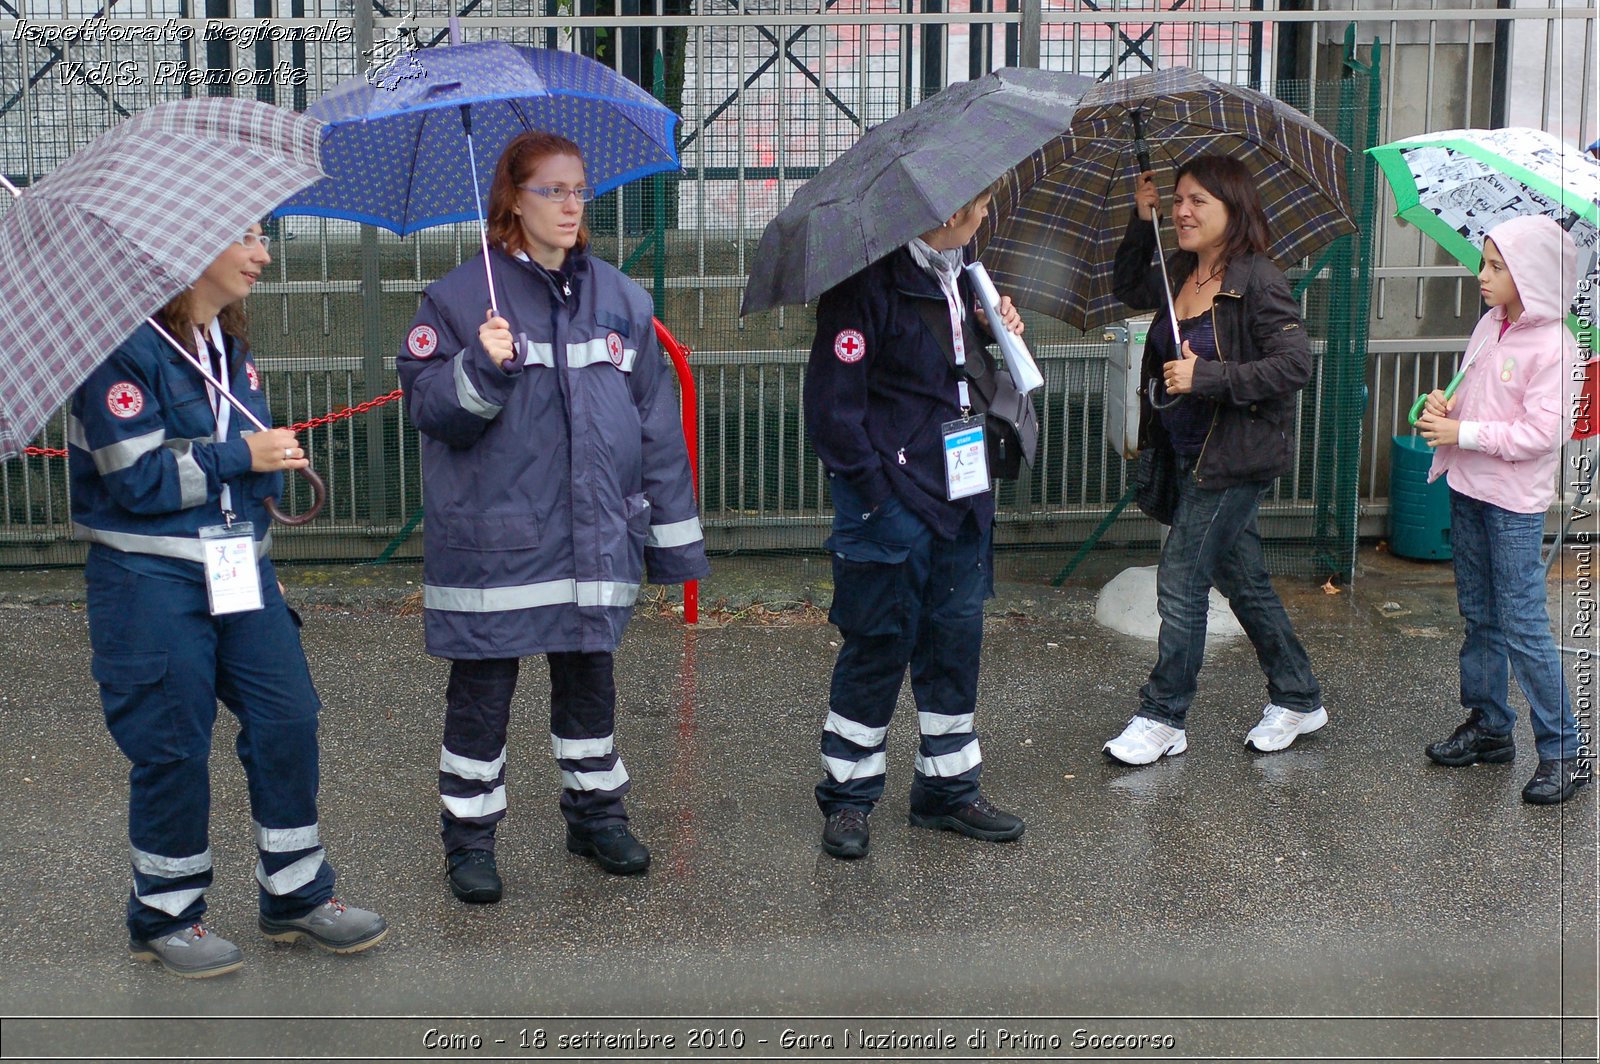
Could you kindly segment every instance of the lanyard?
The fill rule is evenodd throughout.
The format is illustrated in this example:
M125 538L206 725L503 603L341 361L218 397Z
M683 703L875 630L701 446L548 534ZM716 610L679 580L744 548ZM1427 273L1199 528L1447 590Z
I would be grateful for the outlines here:
M226 347L218 318L213 317L208 327L209 337L203 336L198 326L193 331L197 354L205 350L209 339L219 357L220 371L216 376L221 387L221 392L208 381L205 386L216 424L215 442L226 442L231 421L232 408L225 396L231 396L231 376ZM223 513L225 524L231 525L234 515L231 503L231 489L224 482L220 495L220 506Z
M946 302L951 324L955 362L958 367L963 367L966 361L964 337L964 315L955 275L936 270L935 274ZM970 400L968 384L964 374L958 382L958 403L964 416L970 412Z

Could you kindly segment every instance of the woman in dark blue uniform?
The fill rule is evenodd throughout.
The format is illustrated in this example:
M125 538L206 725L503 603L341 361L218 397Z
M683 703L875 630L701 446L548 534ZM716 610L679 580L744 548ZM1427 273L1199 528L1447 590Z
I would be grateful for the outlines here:
M842 860L863 857L869 849L868 817L885 788L886 733L908 665L922 733L911 788L910 823L989 841L1013 841L1025 830L1021 818L992 806L979 789L982 756L974 724L984 600L992 594L992 529L995 499L987 477L967 478L974 456L970 423L977 381L999 373L973 326L974 296L961 267L962 251L986 216L991 193L986 191L945 222L822 295L805 384L807 428L827 472L836 512L827 546L833 556L834 598L829 619L841 629L842 645L832 675L829 710L820 739L824 776L815 793L825 819L822 849ZM1020 333L1021 320L1006 297L999 304L1004 327Z
M617 268L590 254L584 205L593 198L579 145L546 131L526 131L506 145L489 194L487 267L494 273L497 304L491 301L484 258L474 257L428 287L397 363L411 421L418 428L425 490L424 604L427 651L450 662L438 774L446 877L453 895L469 904L496 904L504 893L496 855L498 826L507 812L507 732L523 656L545 655L550 675L550 741L560 774L567 849L615 875L643 874L651 863L648 847L633 834L624 800L632 784L616 743L614 657L646 573L656 585L700 579L709 573L671 369L656 343L651 297Z
M285 603L267 552L270 540L265 500L281 492L283 472L308 464L291 430L245 431L247 422L147 323L121 344L73 395L68 434L74 536L91 544L85 569L93 669L111 736L130 761L129 828L133 882L126 913L132 958L157 962L182 977L202 978L232 971L244 963L240 949L204 927L205 891L211 882L208 761L218 698L240 719L237 750L247 775L258 860L259 928L271 939L290 942L302 937L337 953L357 952L376 944L388 930L380 915L346 905L333 896L334 870L324 858L317 815L319 702L312 686L295 616ZM168 333L212 365L213 375L267 424L268 408L245 338L242 301L271 259L259 226L253 226L156 316Z

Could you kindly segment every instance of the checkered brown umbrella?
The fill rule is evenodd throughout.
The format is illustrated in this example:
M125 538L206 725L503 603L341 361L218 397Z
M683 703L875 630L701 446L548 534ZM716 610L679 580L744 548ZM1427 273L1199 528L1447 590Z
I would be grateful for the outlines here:
M1346 181L1348 148L1303 113L1278 100L1246 88L1213 81L1188 68L1175 68L1097 86L1084 95L1069 129L1013 169L977 239L979 253L997 286L1019 304L1085 330L1125 316L1128 310L1112 294L1112 262L1134 207L1136 172L1132 110L1139 109L1158 184L1170 196L1173 172L1192 156L1217 152L1239 158L1257 177L1272 239L1271 256L1281 265L1300 260L1356 227Z
M95 366L144 319L195 280L226 247L282 200L324 176L319 160L321 122L256 101L209 97L157 105L127 120L83 147L52 173L26 188L0 221L0 461L16 456Z

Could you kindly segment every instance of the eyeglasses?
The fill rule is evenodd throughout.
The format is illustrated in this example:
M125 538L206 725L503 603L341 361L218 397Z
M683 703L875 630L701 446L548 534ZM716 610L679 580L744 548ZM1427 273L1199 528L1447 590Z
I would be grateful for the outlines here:
M558 185L550 186L524 186L516 186L525 191L531 192L557 203L565 203L569 197L575 196L581 203L588 203L594 199L596 194L594 188L587 186L581 186L573 188Z
M237 240L237 243L247 248L253 249L257 247L264 251L268 251L271 241L271 237L266 235L252 232L247 232Z

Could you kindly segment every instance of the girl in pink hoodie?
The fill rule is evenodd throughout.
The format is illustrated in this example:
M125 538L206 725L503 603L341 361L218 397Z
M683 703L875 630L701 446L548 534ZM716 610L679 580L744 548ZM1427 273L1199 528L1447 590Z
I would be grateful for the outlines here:
M1515 714L1507 700L1510 671L1526 695L1540 764L1521 796L1535 805L1565 802L1588 780L1591 768L1586 729L1581 736L1572 711L1564 669L1550 627L1541 552L1545 515L1555 496L1560 451L1572 428L1578 348L1563 319L1577 287L1576 249L1570 236L1548 217L1526 216L1506 221L1489 232L1478 277L1487 311L1468 340L1466 374L1455 395L1447 401L1442 390L1432 392L1416 425L1435 452L1429 479L1446 476L1451 498L1451 535L1459 608L1466 625L1460 656L1461 703L1471 714L1448 738L1426 747L1427 757L1449 767L1513 761Z

